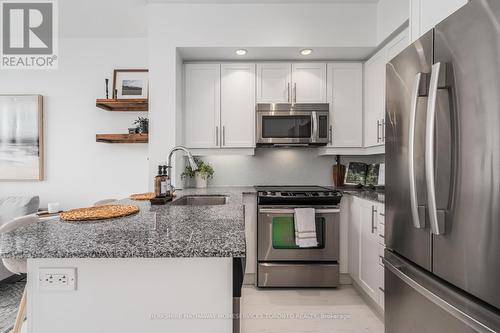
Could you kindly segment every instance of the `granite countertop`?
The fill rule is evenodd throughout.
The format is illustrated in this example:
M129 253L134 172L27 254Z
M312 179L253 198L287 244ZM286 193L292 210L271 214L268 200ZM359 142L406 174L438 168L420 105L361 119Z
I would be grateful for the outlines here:
M345 194L352 195L363 199L377 202L381 203L385 203L385 194L384 190L370 190L366 189L346 188L337 188L340 190Z
M178 191L176 196L219 194L228 196L227 205L209 206L173 206L169 204L162 206L151 206L149 201L120 200L122 203L139 205L141 211L135 215L102 221L84 222L68 222L57 219L37 223L0 236L0 258L149 258L172 257L245 257L246 251L243 208L242 197L243 193L256 193L253 187L218 187L203 189L189 189ZM154 230L154 216L157 212L158 229Z

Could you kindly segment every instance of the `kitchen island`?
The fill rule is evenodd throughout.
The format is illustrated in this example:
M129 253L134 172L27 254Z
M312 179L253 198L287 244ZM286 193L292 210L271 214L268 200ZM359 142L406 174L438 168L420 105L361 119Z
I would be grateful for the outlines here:
M151 206L149 202L122 200L121 203L132 203L140 207L140 212L131 216L102 221L86 222L67 222L56 220L41 222L1 236L0 258L28 258L28 327L30 333L87 332L233 332L232 314L239 311L237 300L240 295L246 251L242 194L254 192L253 188L215 188L178 191L178 197L193 195L222 195L228 197L224 205L200 206L168 204L164 206ZM65 283L57 283L62 276Z

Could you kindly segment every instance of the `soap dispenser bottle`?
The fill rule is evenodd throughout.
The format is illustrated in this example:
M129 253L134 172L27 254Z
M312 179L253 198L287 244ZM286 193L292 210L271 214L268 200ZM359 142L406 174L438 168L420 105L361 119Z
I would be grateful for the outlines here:
M156 176L154 181L155 195L157 198L161 198L166 196L166 178L163 173L163 169L162 165L158 165L158 175Z

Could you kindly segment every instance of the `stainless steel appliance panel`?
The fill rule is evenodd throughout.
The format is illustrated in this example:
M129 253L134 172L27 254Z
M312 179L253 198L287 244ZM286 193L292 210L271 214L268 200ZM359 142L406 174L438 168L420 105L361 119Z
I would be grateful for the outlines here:
M261 145L327 145L329 137L328 132L330 122L329 117L329 104L274 104L257 104L256 111L256 144Z
M436 109L435 142L431 142L433 151L429 156L435 155L434 165L428 166L427 171L436 173L435 182L435 204L428 196L433 233L433 273L445 280L495 307L500 310L500 294L498 285L500 278L500 84L500 0L473 0L463 8L435 27L434 73L435 89L430 89L430 95L436 98L428 104ZM439 140L449 141L451 149L439 144ZM431 209L434 204L436 211ZM450 169L449 175L445 174Z
M426 271L396 255L386 251L384 262L385 272L385 333L399 333L403 332L414 333L433 333L437 332L456 333L483 332L500 332L500 316L479 301L472 299L455 288L444 283Z
M299 264L277 263L258 263L258 280L257 282L259 287L337 287L339 283L339 265L335 263L323 264Z
M429 270L431 269L431 238L429 226L426 220L426 190L424 172L425 129L428 87L432 63L433 36L432 31L423 36L416 42L386 64L386 142L385 146L386 154L386 174L391 176L386 177L385 214L386 227L385 232L386 246L417 264Z
M324 229L322 232L324 238L323 247L318 248L278 249L273 248L272 233L273 217L294 217L294 208L299 208L299 206L269 206L259 205L258 218L258 261L337 261L339 258L339 225L340 211L338 207L316 207L316 218L324 219Z

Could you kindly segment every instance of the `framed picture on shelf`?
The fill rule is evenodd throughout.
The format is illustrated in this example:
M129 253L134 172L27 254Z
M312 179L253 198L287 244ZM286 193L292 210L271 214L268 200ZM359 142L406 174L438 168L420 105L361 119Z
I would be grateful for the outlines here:
M149 86L148 69L115 69L113 77L113 99L147 99L149 92Z
M0 95L0 180L24 180L28 181L44 179L44 156L43 133L43 96L39 95Z

